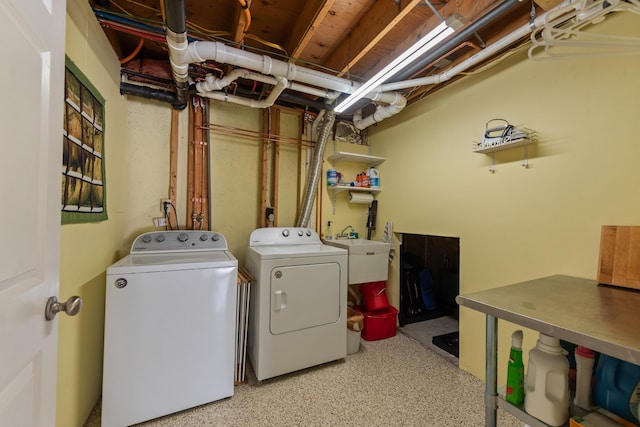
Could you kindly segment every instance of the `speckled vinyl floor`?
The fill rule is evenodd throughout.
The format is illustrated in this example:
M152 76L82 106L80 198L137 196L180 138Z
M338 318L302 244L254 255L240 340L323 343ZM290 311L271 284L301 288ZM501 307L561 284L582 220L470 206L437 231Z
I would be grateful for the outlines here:
M359 352L348 356L344 359L258 383L248 367L248 383L236 387L233 397L143 423L137 426L152 427L260 426L373 426L478 427L484 425L484 385L480 380L459 369L439 355L399 331L395 337L373 342L363 341ZM498 410L498 427L520 426L524 425L505 411ZM84 427L100 427L100 406L97 405Z

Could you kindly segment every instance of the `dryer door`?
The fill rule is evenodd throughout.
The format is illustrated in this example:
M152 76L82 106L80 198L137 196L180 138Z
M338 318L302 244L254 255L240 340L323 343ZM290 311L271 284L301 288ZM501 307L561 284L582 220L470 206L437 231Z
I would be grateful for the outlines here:
M326 263L322 264L313 264L276 267L271 271L271 305L270 328L271 333L275 335L335 323L340 317L340 265L336 263Z

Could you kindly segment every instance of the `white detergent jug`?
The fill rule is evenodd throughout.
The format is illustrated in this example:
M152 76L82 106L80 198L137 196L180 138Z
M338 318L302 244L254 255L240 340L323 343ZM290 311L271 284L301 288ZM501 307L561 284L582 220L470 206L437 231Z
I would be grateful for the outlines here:
M540 333L536 347L530 350L528 365L525 381L525 408L526 412L551 426L562 426L569 418L569 392L568 383L569 363L564 354L558 338L553 337Z
M371 166L368 171L369 183L369 187L372 188L379 188L380 186L379 177L379 173L377 169L373 166Z

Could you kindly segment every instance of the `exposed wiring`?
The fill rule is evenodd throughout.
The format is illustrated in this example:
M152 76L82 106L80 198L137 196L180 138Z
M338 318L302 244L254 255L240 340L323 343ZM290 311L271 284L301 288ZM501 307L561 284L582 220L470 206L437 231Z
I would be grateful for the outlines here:
M139 2L132 0L124 0L129 3L137 6L151 11L155 13L153 14L161 15L161 11L155 8ZM126 13L130 13L125 11L121 6L117 7L122 10ZM160 3L164 2L161 0ZM112 4L114 4L113 1Z
M134 29L128 26L124 25L117 24L99 19L100 24L105 27L135 35L147 39L162 42L166 42L166 39L162 36L150 33L145 31Z
M166 22L166 15L165 11L164 0L159 0L161 13L162 21L165 22Z
M245 16L245 22L243 30L243 36L247 34L249 28L251 23L251 13L250 13L248 0L238 0L243 11Z
M123 13L114 12L93 7L94 14L100 19L101 18L105 21L112 20L117 22L140 26L163 35L165 34L164 23L154 19L135 16L131 13L120 7ZM223 42L240 45L242 44L224 37L230 37L231 33L224 31L213 31L194 23L190 21L186 21L187 27L193 33L202 36L207 39L217 39ZM281 46L275 43L270 42L252 34L245 34L245 38L278 50L284 53L284 58L289 59L296 59L287 57L287 51ZM251 49L263 53L270 53L270 52L256 48ZM314 64L310 62L297 60L298 61L321 67L319 64ZM146 25L142 22L152 24L152 26ZM162 14L162 11L153 10ZM324 67L326 70L335 71ZM191 36L190 41L194 40Z
M132 53L127 56L126 57L121 59L120 62L121 65L125 64L134 58L140 51L142 47L144 42L144 38L141 37L138 44Z
M175 218L176 225L175 229L179 231L178 216L177 211L174 205L169 201L165 201L164 203L163 201L163 206L164 216L166 223L165 227L168 227L169 230L174 230L174 229L171 223L171 217L168 208L169 207L173 209Z
M124 25L136 26L137 28L155 32L163 35L166 33L162 22L146 18L132 17L121 14L106 11L98 9L94 9L93 12L99 20L112 21Z

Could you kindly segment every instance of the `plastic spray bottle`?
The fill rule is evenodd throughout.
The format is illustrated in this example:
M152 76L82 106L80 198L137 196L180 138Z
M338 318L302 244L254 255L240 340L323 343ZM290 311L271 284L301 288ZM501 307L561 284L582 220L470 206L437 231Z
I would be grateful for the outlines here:
M522 357L522 348L523 334L522 330L516 330L512 335L512 343L509 357L505 399L509 402L515 405L523 404L524 400L524 367Z
M328 221L327 224L326 231L324 236L324 240L331 240L333 239L332 232L332 221Z

